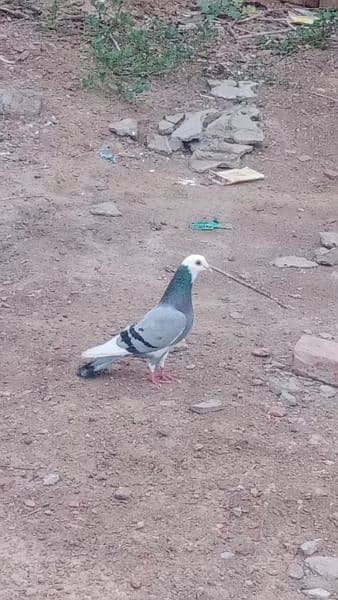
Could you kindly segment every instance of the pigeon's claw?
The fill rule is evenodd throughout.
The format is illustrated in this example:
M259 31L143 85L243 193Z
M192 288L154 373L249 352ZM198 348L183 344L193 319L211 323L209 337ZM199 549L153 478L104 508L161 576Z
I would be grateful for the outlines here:
M172 382L176 380L176 377L171 373L163 368L160 368L159 372L159 376L162 383L168 383Z
M163 383L161 379L160 374L156 372L153 372L148 374L148 379L152 384L157 385Z

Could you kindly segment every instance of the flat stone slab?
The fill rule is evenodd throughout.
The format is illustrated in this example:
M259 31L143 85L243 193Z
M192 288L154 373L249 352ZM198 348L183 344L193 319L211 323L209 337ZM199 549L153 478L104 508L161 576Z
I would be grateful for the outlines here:
M338 344L334 341L321 338L309 335L303 335L297 343L294 349L293 366L293 370L298 374L324 382L324 383L338 387Z
M182 148L183 144L180 139L166 136L158 134L153 134L147 137L147 145L149 149L155 152L165 155L169 156L174 152Z
M316 258L317 263L326 266L333 266L338 265L338 249L337 247L333 247L333 248L320 255L319 254Z
M318 556L311 556L304 561L306 565L314 574L331 579L338 579L338 557Z
M122 214L115 203L115 202L111 201L107 201L95 205L90 208L90 213L93 215L111 217L117 217L122 216Z
M223 410L225 408L221 401L215 399L211 399L206 401L205 401L191 405L190 410L195 413L202 415L208 414L213 412L217 412Z
M234 80L228 79L226 80L208 80L208 83L211 89L210 92L214 97L222 98L228 100L239 100L250 99L255 98L256 94L253 90L258 84L254 82L250 81L243 81L237 82Z
M40 115L42 108L42 93L34 89L28 88L16 89L18 88L0 88L0 115L2 115L6 118L10 118L14 119L23 117L27 119L32 119L37 117Z
M220 115L220 111L215 109L209 109L207 110L185 113L185 119L172 134L172 138L177 138L184 142L189 142L195 140L200 140L202 136L204 127L210 122L215 119Z
M318 266L317 262L311 261L303 257L293 256L287 256L283 257L279 257L274 260L271 264L274 266L281 268L313 268Z
M197 170L194 166L196 167L196 161L208 161L214 165L211 168L221 167L228 168L233 168L239 166L240 158L245 154L251 152L253 148L251 146L245 145L231 144L215 138L214 140L207 139L196 146L191 158L191 167Z
M138 124L135 118L126 118L119 121L113 122L109 127L110 131L121 137L129 137L136 140L138 136Z

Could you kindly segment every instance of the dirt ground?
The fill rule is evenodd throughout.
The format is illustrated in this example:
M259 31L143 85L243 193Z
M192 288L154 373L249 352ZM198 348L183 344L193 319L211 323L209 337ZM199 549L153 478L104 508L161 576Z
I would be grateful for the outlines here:
M337 554L337 457L337 397L327 398L319 392L319 383L299 380L303 390L281 419L269 413L279 400L269 387L270 376L289 370L294 345L304 330L338 336L337 316L338 270L322 267L310 270L279 270L269 264L276 256L295 254L311 258L321 230L337 228L337 183L326 176L324 170L337 168L337 105L325 96L337 96L336 51L308 51L279 64L280 84L260 89L259 98L267 141L261 152L252 154L246 163L266 173L265 182L224 189L196 176L197 186L183 186L178 180L193 177L184 158L167 159L147 153L142 144L115 138L108 130L109 122L127 115L137 116L144 136L163 114L210 105L203 80L188 69L153 86L152 91L131 106L96 92L85 92L80 82L87 66L76 37L45 36L33 22L1 22L1 55L16 64L0 63L0 86L22 85L43 90L44 104L40 119L35 122L2 122L0 195L1 199L0 312L1 322L0 599L143 600L291 600L303 597L302 582L288 577L289 563L302 561L296 551L301 542L321 537L323 554ZM202 275L195 288L196 323L186 351L172 354L168 362L180 378L177 384L155 388L146 381L146 365L132 360L109 376L87 381L75 377L82 350L103 340L142 314L157 301L177 264L189 253L203 253L211 263L246 276L294 308L288 311L215 274ZM231 221L234 231L191 232L189 223L203 217ZM123 215L115 220L90 215L90 205L102 199L115 199ZM224 411L199 417L188 409L192 403L215 397L224 403ZM110 144L120 159L114 167L97 156L101 145ZM113 494L120 485L129 489L129 500L117 500ZM257 345L272 349L267 359L251 355ZM51 472L60 476L57 484L46 487L42 479ZM221 556L226 550L235 554L228 560Z

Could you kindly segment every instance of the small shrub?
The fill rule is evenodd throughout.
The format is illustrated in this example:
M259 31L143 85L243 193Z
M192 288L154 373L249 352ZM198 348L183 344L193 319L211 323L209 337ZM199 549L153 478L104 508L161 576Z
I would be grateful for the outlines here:
M183 63L192 59L206 42L212 38L214 32L208 23L204 23L191 29L182 31L175 26L158 19L154 19L144 24L139 24L128 14L123 10L121 0L108 0L103 1L91 0L95 11L86 21L86 33L90 41L96 65L93 73L86 79L85 84L91 86L98 82L112 87L120 91L128 100L132 100L137 95L148 89L152 78L175 70Z

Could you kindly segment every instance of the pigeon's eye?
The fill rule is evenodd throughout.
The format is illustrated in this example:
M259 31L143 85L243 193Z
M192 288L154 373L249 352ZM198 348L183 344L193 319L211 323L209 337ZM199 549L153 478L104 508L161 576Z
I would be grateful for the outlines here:
M201 260L197 260L195 264L197 265L195 266L201 266L202 264Z

